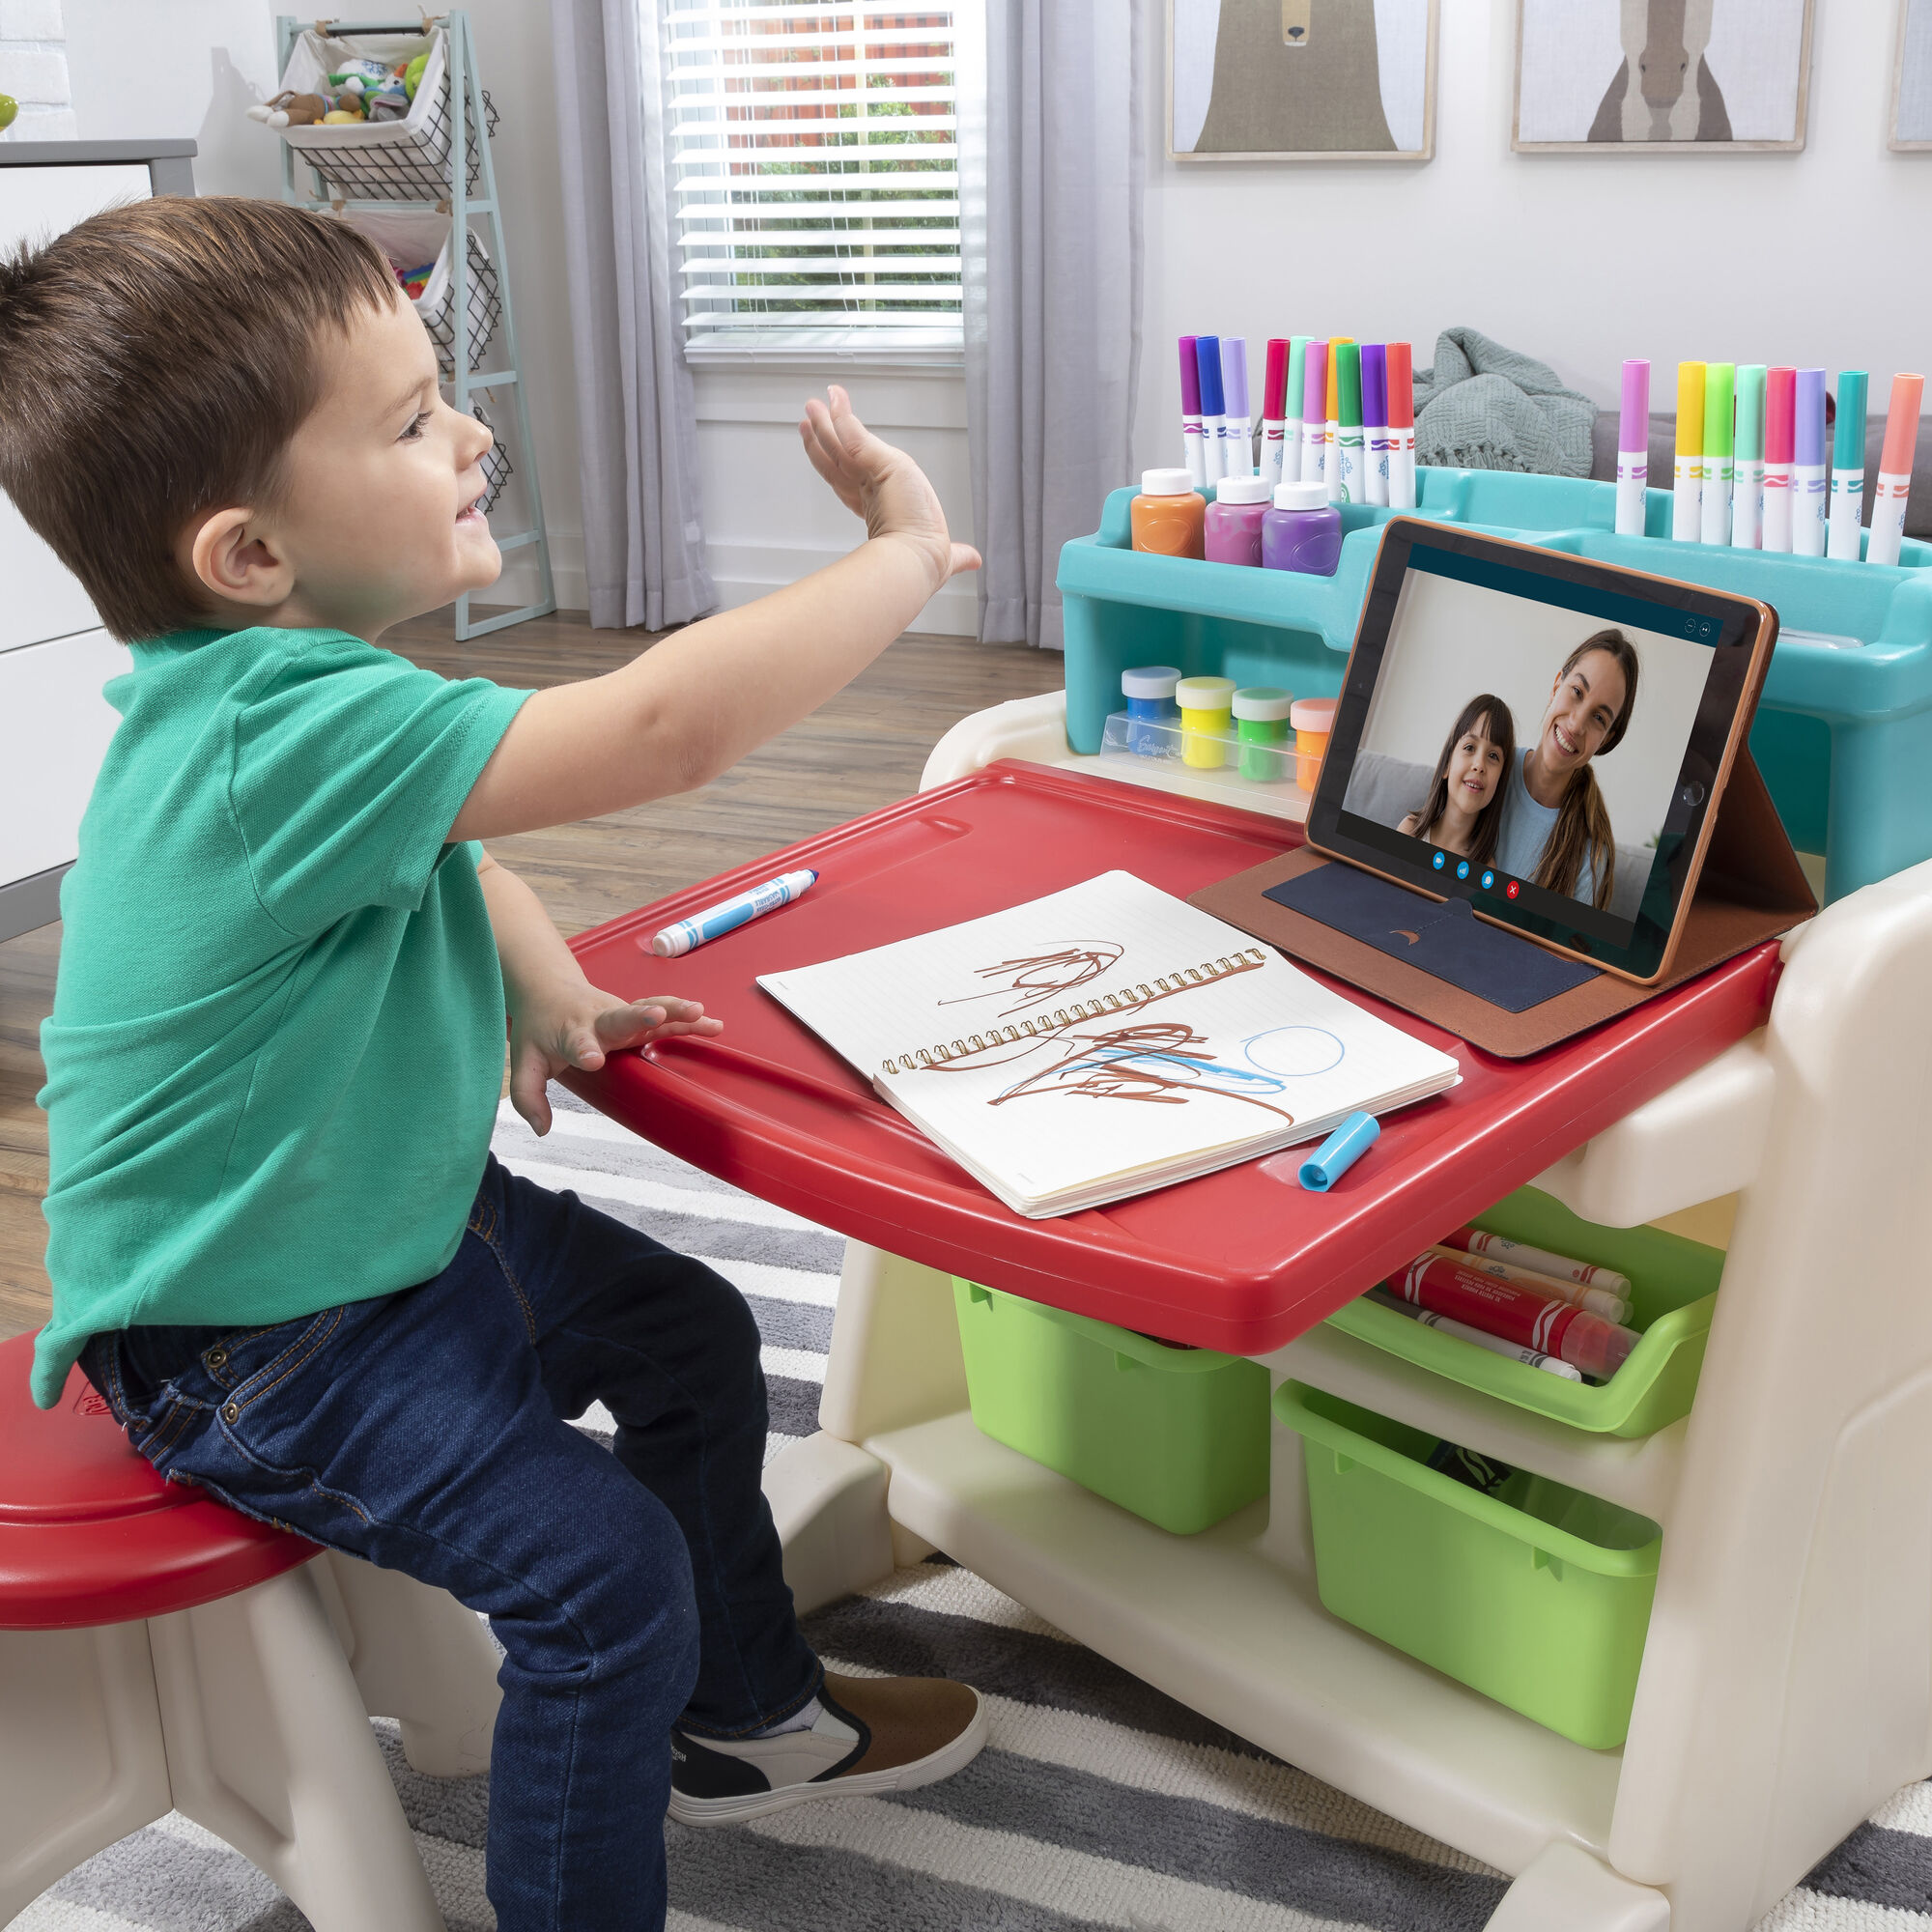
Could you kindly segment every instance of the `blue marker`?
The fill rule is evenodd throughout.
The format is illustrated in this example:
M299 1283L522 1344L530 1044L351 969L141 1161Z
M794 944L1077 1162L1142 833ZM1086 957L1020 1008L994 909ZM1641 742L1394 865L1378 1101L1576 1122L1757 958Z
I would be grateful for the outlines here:
M807 869L787 873L657 932L650 943L650 951L659 957L676 957L759 916L799 898L818 878L816 870Z
M1197 336L1196 346L1203 430L1203 451L1208 484L1217 483L1225 473L1224 466L1227 448L1221 345L1217 335Z
M1374 1116L1362 1110L1350 1114L1300 1167L1298 1177L1301 1186L1310 1191L1326 1192L1379 1137L1379 1125Z

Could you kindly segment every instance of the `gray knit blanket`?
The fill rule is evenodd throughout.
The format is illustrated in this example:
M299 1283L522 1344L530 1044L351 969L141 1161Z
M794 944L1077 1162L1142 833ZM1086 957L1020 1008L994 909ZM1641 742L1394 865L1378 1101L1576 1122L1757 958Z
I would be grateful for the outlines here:
M1587 477L1592 466L1592 428L1597 407L1591 399L1561 384L1552 370L1530 357L1497 344L1473 328L1456 326L1437 336L1434 372L1418 372L1414 379L1416 459L1422 465Z

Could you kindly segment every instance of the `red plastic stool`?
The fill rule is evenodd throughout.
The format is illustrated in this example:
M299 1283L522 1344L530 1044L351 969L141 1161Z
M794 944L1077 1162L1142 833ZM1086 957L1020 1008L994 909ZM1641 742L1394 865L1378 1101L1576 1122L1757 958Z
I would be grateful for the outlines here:
M406 1755L418 1771L452 1776L486 1769L497 1704L496 1655L477 1618L446 1594L255 1521L186 1486L168 1484L136 1453L77 1368L53 1412L33 1409L28 1391L31 1338L0 1343L0 1926L89 1856L175 1808L217 1834L265 1871L322 1932L441 1932L443 1924L366 1717L400 1718Z

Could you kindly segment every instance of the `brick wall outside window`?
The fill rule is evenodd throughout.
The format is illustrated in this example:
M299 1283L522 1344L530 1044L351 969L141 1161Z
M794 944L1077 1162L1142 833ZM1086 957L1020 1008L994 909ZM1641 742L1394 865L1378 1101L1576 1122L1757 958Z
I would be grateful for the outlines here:
M0 0L0 94L10 95L18 104L18 116L0 140L31 142L75 138L76 127L71 99L62 0Z

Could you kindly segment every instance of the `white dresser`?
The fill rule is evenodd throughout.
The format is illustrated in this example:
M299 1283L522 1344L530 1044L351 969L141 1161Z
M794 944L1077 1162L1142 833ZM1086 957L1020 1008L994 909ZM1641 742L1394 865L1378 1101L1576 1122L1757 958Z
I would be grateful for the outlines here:
M81 585L29 528L8 497L0 493L0 941L58 918L58 881L76 857L78 822L118 717L100 695L105 680L129 668L127 651L104 633ZM0 248L56 233L110 204L158 193L192 193L192 141L0 144Z

